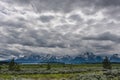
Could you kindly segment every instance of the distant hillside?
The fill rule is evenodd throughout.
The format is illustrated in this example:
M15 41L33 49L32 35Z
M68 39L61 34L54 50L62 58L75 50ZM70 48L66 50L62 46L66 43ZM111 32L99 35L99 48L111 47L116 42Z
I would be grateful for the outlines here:
M88 63L101 63L103 61L104 57L104 56L95 55L95 54L91 52L87 52L82 54L72 57L74 56L64 55L66 56L60 56L49 54L45 54L39 55L33 54L28 56L24 56L15 60L16 62L21 63L49 63L47 62L52 63L58 63L73 64ZM118 54L115 54L109 57L110 61L115 63L116 61L116 63L120 62L120 58Z

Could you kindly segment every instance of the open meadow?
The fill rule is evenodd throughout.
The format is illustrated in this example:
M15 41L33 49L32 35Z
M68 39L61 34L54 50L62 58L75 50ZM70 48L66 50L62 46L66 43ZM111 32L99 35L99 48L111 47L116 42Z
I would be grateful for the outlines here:
M64 64L56 63L53 63L49 64L19 64L20 70L18 71L9 71L8 69L8 65L1 65L0 76L0 80L120 80L120 64L112 64L112 69L108 70L110 69L103 69L102 64Z

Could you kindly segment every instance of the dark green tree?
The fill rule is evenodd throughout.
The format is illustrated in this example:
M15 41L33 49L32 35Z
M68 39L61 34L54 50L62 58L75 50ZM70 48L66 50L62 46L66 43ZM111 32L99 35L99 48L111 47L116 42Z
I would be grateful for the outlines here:
M8 69L11 71L20 71L20 67L16 62L15 64L14 57L9 63Z
M49 62L47 65L47 70L50 70L51 68L51 66Z
M69 64L70 71L71 70L73 70L73 64Z
M11 71L12 71L16 68L15 67L14 57L9 63L8 69Z
M66 67L66 65L67 64L63 63L63 67Z
M0 72L2 68L0 65Z
M106 69L111 69L112 68L111 63L107 56L106 56L102 63L103 64L103 68Z

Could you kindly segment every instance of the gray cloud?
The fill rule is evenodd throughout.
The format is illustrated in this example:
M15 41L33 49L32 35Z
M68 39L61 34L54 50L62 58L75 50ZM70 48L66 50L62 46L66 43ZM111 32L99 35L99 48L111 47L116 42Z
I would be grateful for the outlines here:
M52 16L40 16L40 18L39 18L43 23L51 21L54 17Z
M100 43L102 44L96 43L91 44L92 46L101 52L101 51L105 52L106 51L114 50L115 48L115 44L111 43L107 44L109 43L106 44L102 42Z
M112 41L118 43L120 42L120 36L113 34L109 32L107 32L94 36L85 37L82 39L87 40L92 40L105 41Z
M70 19L75 21L82 22L84 20L78 15L74 15L76 14L72 15L69 17Z
M36 53L40 54L40 53L61 54L79 54L85 51L92 51L96 53L98 52L101 53L118 53L120 52L118 48L116 48L120 46L120 35L117 35L120 33L120 29L119 24L120 26L119 17L120 10L119 6L120 2L119 0L112 1L114 0L60 0L10 0L1 0L0 3L0 34L0 49L3 54L4 54L8 53L6 51L12 52L8 54L10 54L15 53L13 55L17 56L22 54L23 55L29 53Z
M75 9L75 8L78 9L82 7L86 7L86 5L90 7L91 7L95 4L97 0L73 0L75 1L71 0L51 0L53 1L47 0L35 0L37 1L31 0L24 0L26 1L22 0L17 0L17 3L27 4L31 4L33 7L35 9L40 12L43 11L48 11L46 10L52 11L52 10L56 11L69 12Z
M114 7L120 6L120 1L118 0L99 0L98 3L100 6L107 7L111 7L109 6Z

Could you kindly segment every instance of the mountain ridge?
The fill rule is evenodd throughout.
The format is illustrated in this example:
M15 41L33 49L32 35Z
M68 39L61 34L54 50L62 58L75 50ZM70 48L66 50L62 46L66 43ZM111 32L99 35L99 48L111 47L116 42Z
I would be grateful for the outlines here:
M90 52L85 52L87 53L80 54L73 57L74 56L67 55L63 56L50 54L44 54L40 55L36 54L32 54L28 56L20 57L22 58L15 59L16 62L21 63L40 63L55 62L69 64L73 64L88 63L101 63L103 60L105 56L95 55L94 53ZM110 61L113 62L120 62L120 59L119 54L113 54L113 55L109 57Z

